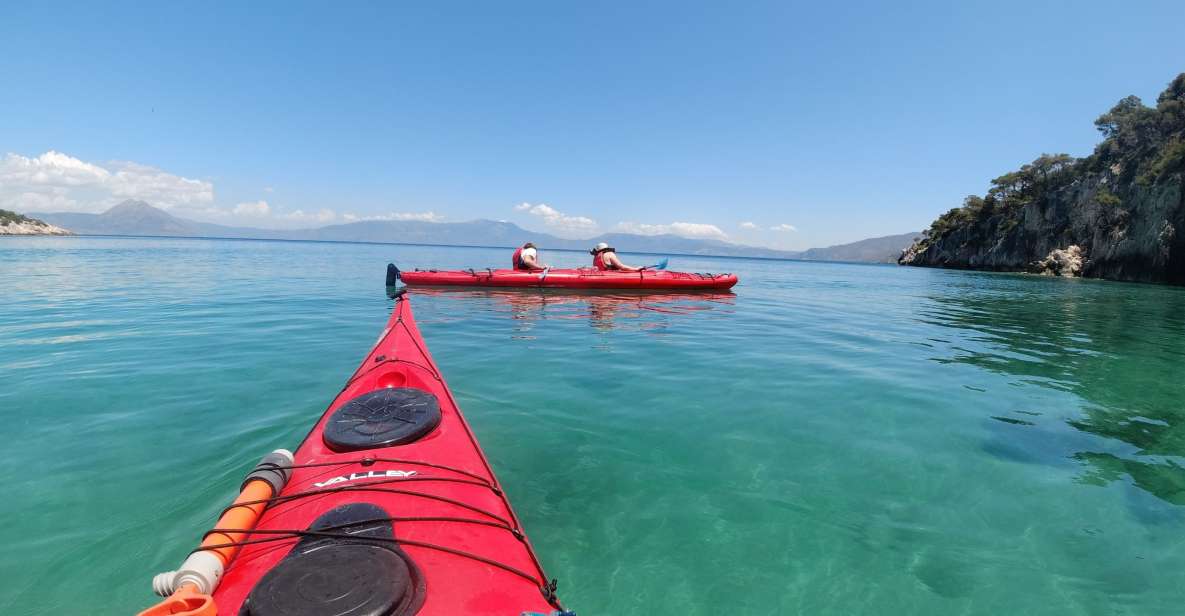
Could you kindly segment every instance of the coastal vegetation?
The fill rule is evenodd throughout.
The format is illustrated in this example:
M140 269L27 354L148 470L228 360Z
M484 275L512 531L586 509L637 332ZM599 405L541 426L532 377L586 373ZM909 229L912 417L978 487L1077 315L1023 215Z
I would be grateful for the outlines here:
M7 225L11 223L29 223L40 222L23 215L8 210L0 209L0 225Z
M69 231L37 219L28 217L12 211L0 209L0 235L71 235Z
M1185 73L1180 74L1160 93L1155 106L1146 106L1137 96L1126 96L1094 122L1103 139L1090 155L1079 159L1064 153L1044 154L1019 169L993 179L987 194L966 196L962 205L939 216L924 235L901 255L900 263L910 265L1034 272L1131 280L1185 283ZM1080 254L1082 259L1065 258L1065 254Z

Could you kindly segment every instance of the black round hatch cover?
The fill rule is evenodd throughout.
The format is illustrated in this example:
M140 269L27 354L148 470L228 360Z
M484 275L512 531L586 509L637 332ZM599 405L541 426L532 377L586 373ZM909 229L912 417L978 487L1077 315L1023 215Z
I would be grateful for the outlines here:
M351 451L404 444L415 441L435 428L442 419L437 398L432 394L416 388L401 387L380 389L351 399L333 412L323 431L323 439L328 446L336 451Z
M407 616L415 613L423 603L425 586L421 573L405 552L392 542L394 532L386 511L370 503L354 503L333 509L316 520L309 528L340 536L306 536L254 586L239 612L240 616Z

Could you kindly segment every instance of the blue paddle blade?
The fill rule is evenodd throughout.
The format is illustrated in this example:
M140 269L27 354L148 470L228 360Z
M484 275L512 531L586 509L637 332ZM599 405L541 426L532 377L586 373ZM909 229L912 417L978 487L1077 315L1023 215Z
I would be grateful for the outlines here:
M649 269L664 270L667 268L669 260L668 258L664 258L656 264L650 267Z

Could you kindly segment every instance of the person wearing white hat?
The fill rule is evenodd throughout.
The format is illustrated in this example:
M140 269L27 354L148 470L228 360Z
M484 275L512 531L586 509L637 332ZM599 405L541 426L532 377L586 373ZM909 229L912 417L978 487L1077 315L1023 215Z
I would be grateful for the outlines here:
M590 252L593 256L593 264L596 269L602 271L612 270L621 271L639 271L645 268L628 266L623 263L617 256L614 249L604 242L599 242Z

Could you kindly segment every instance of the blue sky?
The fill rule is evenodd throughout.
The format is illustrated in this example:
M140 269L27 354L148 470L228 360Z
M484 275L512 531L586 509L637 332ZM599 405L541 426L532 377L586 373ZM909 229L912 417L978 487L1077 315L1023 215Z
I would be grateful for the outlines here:
M1046 152L1089 153L1097 139L1091 121L1128 93L1151 101L1185 65L1185 2L956 2L814 3L552 2L246 4L242 3L8 4L0 29L0 208L96 211L126 197L141 197L181 215L228 224L307 226L373 217L443 220L500 219L574 238L609 230L669 231L786 248L804 248L920 229L967 194L984 192L990 179Z

